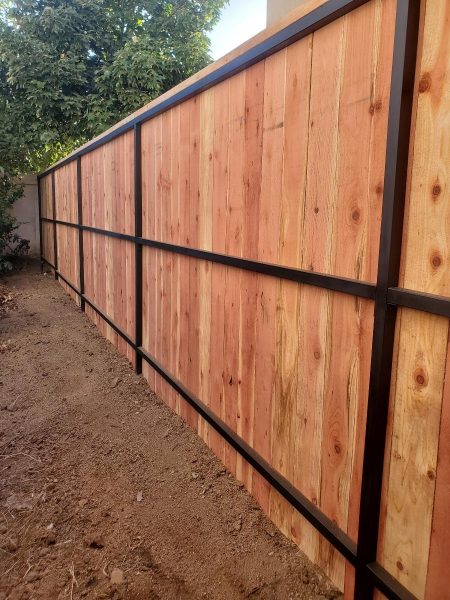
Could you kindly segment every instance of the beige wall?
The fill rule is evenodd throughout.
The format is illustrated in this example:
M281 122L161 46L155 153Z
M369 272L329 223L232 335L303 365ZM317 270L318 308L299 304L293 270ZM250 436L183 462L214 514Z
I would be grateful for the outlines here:
M39 255L39 216L38 203L37 180L36 176L28 175L23 178L21 182L24 184L24 195L13 206L12 213L20 223L18 234L24 238L30 240L30 255Z
M267 0L267 25L269 26L274 23L278 21L295 8L306 2L308 0Z

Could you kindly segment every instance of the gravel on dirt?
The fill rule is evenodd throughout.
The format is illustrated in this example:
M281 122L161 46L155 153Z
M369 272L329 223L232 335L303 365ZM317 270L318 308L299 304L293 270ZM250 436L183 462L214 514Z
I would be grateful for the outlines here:
M251 496L234 480L200 439L150 391L143 378L135 375L127 361L108 343L50 275L41 275L34 265L1 281L3 302L0 324L0 600L121 599L144 600L225 599L328 600L341 597L321 572L265 518Z

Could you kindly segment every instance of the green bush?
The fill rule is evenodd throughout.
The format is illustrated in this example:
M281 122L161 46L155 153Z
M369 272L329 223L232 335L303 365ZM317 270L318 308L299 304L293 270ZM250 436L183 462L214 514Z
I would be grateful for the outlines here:
M14 182L6 173L0 170L0 275L12 270L18 257L23 256L29 249L29 241L18 235L17 231L19 224L16 218L11 215L11 208L14 202L22 196L23 192L23 186Z

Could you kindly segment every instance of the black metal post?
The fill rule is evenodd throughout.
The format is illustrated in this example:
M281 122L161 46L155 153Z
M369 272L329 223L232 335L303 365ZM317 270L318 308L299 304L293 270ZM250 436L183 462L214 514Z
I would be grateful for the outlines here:
M55 264L54 272L54 276L55 280L58 280L58 258L57 235L56 210L56 203L55 180L55 173L53 170L51 175L52 193L52 214L54 221L53 225L54 249L54 266Z
M43 259L42 244L43 237L42 228L42 209L41 184L41 179L39 175L37 178L38 200L38 204L39 226L39 246L40 266L40 270L43 274L43 269L44 263Z
M82 311L85 311L84 287L84 260L83 237L83 231L82 227L83 221L82 192L81 162L81 157L77 157L77 190L78 212L78 226L79 260L79 278L80 300L80 307Z
M135 220L135 238L141 238L142 236L142 164L141 141L141 123L136 123L134 127L134 178ZM135 239L135 343L137 348L142 345L142 245ZM135 370L139 375L142 371L142 356L136 350L135 359Z
M83 294L84 301L137 352L141 358L151 366L238 452L290 503L359 571L366 574L376 587L382 591L390 600L419 600L375 562L366 565L360 562L357 556L357 545L339 527L324 514L309 500L293 487L291 483L287 480L269 464L250 446L193 394L155 359L141 347L137 347L134 340L113 321L94 303ZM79 289L59 272L59 277L75 292L81 296ZM43 260L54 269L54 265L44 258Z
M393 61L378 274L376 284L283 267L142 238L142 183L141 124L241 71L364 4L367 0L330 0L291 25L194 83L84 147L45 172L52 175L53 220L40 216L41 230L43 221L54 222L55 277L64 281L131 346L136 353L136 372L141 373L143 359L149 364L263 476L333 544L356 569L355 599L370 600L375 586L391 600L411 600L413 595L376 563L383 466L397 305L402 305L449 316L450 299L398 288L398 282L405 197L419 17L420 0L398 0ZM375 315L361 494L358 546L316 507L266 462L169 372L142 348L142 249L143 245L238 268L375 300ZM134 135L135 235L107 231L83 225L82 218L81 157L133 128ZM136 318L134 339L124 332L84 294L83 234L85 230L135 243L135 302ZM80 253L80 289L68 282L58 270L56 227L61 221L56 220L55 169L77 159L78 223L66 224L79 229Z
M417 50L420 5L419 0L398 0L397 9L389 113L383 203L372 350L372 354L362 479L357 555L359 565L368 565L376 560L384 458L396 319L396 306L388 304L388 288L398 286L408 166L408 158ZM372 598L374 585L367 568L356 568L355 600L368 600Z

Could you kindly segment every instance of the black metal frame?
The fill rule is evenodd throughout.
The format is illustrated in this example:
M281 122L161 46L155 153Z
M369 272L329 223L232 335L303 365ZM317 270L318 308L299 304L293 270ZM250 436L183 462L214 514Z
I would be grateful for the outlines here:
M77 157L77 186L78 226L79 262L79 278L80 300L80 307L83 312L85 309L85 299L83 298L84 292L84 248L83 231L81 226L83 222L82 190L81 158L82 157Z
M54 257L54 276L55 280L58 280L58 259L57 236L57 232L56 209L56 202L55 179L55 171L52 171L51 176L52 203L53 227L53 235Z
M285 279L334 291L374 300L376 291L376 285L368 282L294 268L286 267L280 265L250 260L244 258L221 254L195 248L188 247L140 237L75 223L57 220L56 224L79 229L85 231L131 242L140 247L146 246L207 261L279 278ZM52 219L42 217L42 221L53 223Z
M378 543L379 519L372 516L380 514L384 460L389 405L396 318L397 313L396 306L387 302L389 288L397 286L399 281L405 200L407 187L410 136L419 30L420 5L419 1L398 0L397 8L391 83L382 215L372 345L371 369L368 396L367 420L365 436L358 537L358 557L362 563L368 564L376 561ZM370 598L373 594L374 583L365 570L356 572L355 598Z
M39 248L40 262L40 266L41 274L43 271L44 262L43 259L43 250L42 246L43 238L43 229L42 222L43 224L42 209L42 204L41 187L40 180L39 177L37 181L38 203L39 229Z
M54 170L77 159L78 207L78 224L40 216L40 222L53 222L56 240L56 225L78 228L80 244L80 280L78 288L58 271L56 248L55 266L42 257L55 271L55 277L59 277L89 306L129 344L136 354L136 372L141 372L143 359L163 378L238 452L356 568L355 599L369 600L375 586L392 600L414 600L414 596L376 562L376 556L381 490L396 312L398 306L450 317L450 299L398 287L398 282L408 159L408 150L418 33L419 0L398 0L393 61L378 275L376 284L250 260L150 239L142 238L142 186L141 123L228 78L362 5L369 0L331 0L271 37L167 99L159 102L141 114L87 145L41 174L39 178L51 173L54 202ZM372 357L361 495L360 524L357 544L257 453L142 347L142 246L183 255L342 293L375 300L375 312ZM134 186L135 220L134 235L105 230L83 224L81 186L81 157L129 131L134 131ZM136 326L133 338L120 328L84 294L83 257L83 231L128 241L135 244L136 276Z
M355 567L357 573L362 571L369 580L391 600L418 600L382 567L375 562L365 564L360 562L357 552L357 544L300 492L296 489L262 457L227 425L218 417L200 400L190 393L188 389L143 348L136 345L135 340L114 323L103 311L62 274L58 272L59 278L84 300L116 333L129 344L132 349L175 389L198 413L205 420L256 470L299 512ZM54 265L44 258L44 262L54 269ZM359 596L357 600L367 600L368 596Z
M387 304L395 306L401 306L450 318L450 298L445 297L403 288L391 287L387 291Z
M142 237L142 163L141 140L141 126L138 122L134 127L134 190L135 228L135 343L137 347L142 346L142 266L142 245L137 243L137 239ZM135 369L137 374L142 373L142 356L136 350L135 359Z

